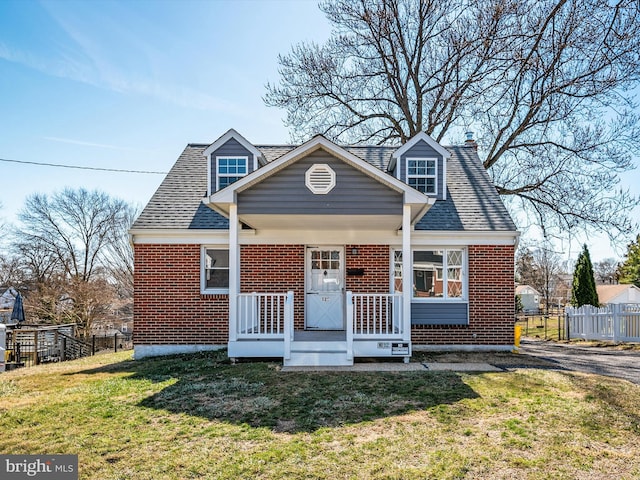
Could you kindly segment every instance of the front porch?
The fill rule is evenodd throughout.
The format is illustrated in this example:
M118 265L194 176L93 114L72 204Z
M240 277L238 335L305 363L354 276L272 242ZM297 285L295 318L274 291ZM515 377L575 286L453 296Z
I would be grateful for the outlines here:
M282 357L285 366L320 365L352 365L356 357L401 357L407 362L411 354L410 319L403 315L403 294L378 293L372 294L360 294L349 291L345 292L344 313L344 330L316 330L295 328L293 319L296 299L292 290L286 293L240 293L235 300L237 315L235 319L230 318L228 351L231 358L244 357Z

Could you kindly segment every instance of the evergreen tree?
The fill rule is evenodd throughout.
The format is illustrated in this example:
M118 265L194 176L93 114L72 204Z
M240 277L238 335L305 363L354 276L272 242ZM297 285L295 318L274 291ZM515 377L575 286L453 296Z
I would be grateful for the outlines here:
M586 243L577 261L573 276L573 280L571 304L576 307L587 305L599 306L599 302L595 282L593 268L588 249Z
M633 284L640 287L640 235L638 235L635 242L629 244L625 260L621 265L619 269L619 282L622 284Z

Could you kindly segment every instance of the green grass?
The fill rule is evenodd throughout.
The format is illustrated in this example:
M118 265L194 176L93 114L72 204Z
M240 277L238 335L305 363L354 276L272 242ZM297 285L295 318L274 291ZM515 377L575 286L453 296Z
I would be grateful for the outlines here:
M459 374L443 372L368 373L282 373L277 363L260 362L231 365L222 352L135 361L126 352L4 373L0 379L0 453L78 453L81 479L300 479L444 479L501 478L548 479L600 478L632 479L640 476L640 387L621 380L575 373L531 369L485 374Z
M564 340L566 336L566 333L564 329L564 320L562 317L559 324L557 314L550 314L548 318L542 315L523 317L519 317L519 318L515 325L520 325L522 329L522 337L538 338L548 340Z

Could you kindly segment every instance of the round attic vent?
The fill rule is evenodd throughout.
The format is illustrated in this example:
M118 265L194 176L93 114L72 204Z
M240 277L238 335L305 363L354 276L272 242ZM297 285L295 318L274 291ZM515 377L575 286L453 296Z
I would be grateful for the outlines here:
M336 173L326 164L314 164L306 171L305 178L305 184L310 191L315 194L327 194L336 186Z

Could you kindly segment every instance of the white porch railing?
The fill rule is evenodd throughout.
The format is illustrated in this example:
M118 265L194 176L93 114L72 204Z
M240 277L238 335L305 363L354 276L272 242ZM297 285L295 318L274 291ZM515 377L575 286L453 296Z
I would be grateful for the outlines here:
M286 293L285 305L285 309L283 323L284 321L284 359L288 361L291 357L291 343L294 337L294 291L290 291Z
M640 341L640 304L612 304L599 308L587 305L578 308L568 307L565 309L570 337L591 340L636 341Z
M404 330L404 324L402 316L402 294L355 294L347 291L347 333L352 332L354 338L378 338L391 337L398 338L403 336Z
M269 339L284 338L287 329L285 324L288 314L292 319L293 299L293 292L287 293L243 293L238 295L238 313L236 329L236 335L238 339Z

